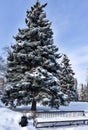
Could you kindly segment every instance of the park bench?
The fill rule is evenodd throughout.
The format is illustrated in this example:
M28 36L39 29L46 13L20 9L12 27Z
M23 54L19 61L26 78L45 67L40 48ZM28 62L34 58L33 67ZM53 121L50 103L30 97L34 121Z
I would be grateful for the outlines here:
M55 126L53 127L59 126L72 125L87 124L88 124L88 117L86 116L84 111L47 111L43 112L45 111L39 111L41 112L36 112L35 114L35 118L33 122L33 125L37 128L47 127L51 127Z

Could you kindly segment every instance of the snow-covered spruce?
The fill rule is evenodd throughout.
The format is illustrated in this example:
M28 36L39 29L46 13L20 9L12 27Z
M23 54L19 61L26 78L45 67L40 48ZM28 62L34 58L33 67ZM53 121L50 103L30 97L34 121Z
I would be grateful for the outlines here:
M11 107L15 107L20 105L23 104L28 104L32 103L32 107L31 108L32 110L36 110L36 103L39 102L44 105L49 105L49 106L57 108L62 104L64 105L66 102L66 97L60 89L59 77L60 67L59 63L56 61L60 58L60 54L57 53L58 49L54 44L53 41L53 33L51 27L50 29L51 23L46 19L46 14L43 10L43 8L48 4L41 5L40 2L36 2L36 3L32 8L31 6L31 10L27 10L27 17L25 20L27 27L23 29L18 28L18 34L14 37L17 43L10 47L13 49L9 52L9 55L7 59L8 68L7 73L7 84L8 84L5 90L2 100L5 104Z
M71 64L69 63L70 61L67 56L67 55L64 54L62 57L61 65L61 69L59 77L61 88L62 92L66 94L67 96L68 94L68 101L76 101L78 99L77 88L75 85L75 82L76 78L75 80L74 75L75 75L71 67Z

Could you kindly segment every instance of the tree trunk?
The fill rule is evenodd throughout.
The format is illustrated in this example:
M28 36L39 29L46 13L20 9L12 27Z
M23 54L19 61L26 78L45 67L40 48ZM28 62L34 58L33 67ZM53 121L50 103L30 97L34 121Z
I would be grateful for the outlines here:
M32 103L31 110L34 111L36 111L36 102L34 98L32 101Z

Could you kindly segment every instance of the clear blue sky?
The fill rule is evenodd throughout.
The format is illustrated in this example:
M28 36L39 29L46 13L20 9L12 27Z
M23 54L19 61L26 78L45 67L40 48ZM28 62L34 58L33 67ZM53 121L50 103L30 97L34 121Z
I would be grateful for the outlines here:
M48 4L45 10L47 14L47 18L52 22L52 27L54 34L54 40L55 44L59 47L60 52L65 53L66 53L71 61L73 69L75 72L79 83L84 82L85 82L87 74L88 64L88 0L40 0L42 4L43 3L47 2ZM11 45L12 41L13 43L13 39L12 36L14 35L18 32L17 30L20 26L20 28L25 27L25 23L26 11L28 9L34 4L36 0L0 0L0 48Z

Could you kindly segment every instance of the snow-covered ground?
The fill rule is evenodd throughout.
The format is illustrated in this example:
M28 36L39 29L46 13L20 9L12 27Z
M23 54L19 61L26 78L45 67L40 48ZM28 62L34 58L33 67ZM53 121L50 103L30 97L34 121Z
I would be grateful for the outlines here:
M23 127L23 129L19 124L20 119L22 115L22 114L18 112L14 112L8 109L4 108L0 108L0 130L36 130L32 125L32 121L30 121L27 127Z
M68 109L68 111L73 110L74 111L81 110L88 111L88 102L72 102L68 105L70 106L62 106L58 109L67 111Z
M63 127L47 128L41 128L35 129L37 128L33 127L32 122L30 119L27 127L21 127L19 124L19 122L21 118L22 114L20 112L16 112L8 109L4 107L2 103L0 103L0 130L54 130L52 129L59 130L88 130L88 126L87 125L83 126L85 125L81 126L69 126L71 127L67 126L69 127L65 126ZM88 103L86 102L81 102L75 103L77 102L71 102L69 106L64 106L66 107L61 106L60 109L61 110L86 110L84 111L88 112Z
M37 130L88 130L88 126L73 126L69 127L65 126L67 127L57 127L49 128L45 128L41 129L43 128Z

